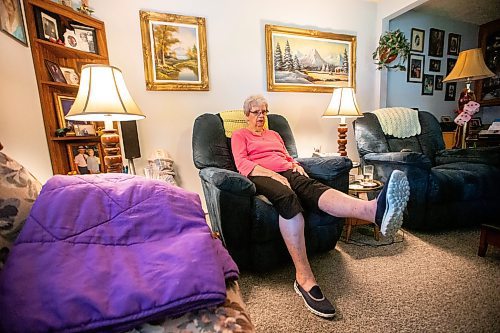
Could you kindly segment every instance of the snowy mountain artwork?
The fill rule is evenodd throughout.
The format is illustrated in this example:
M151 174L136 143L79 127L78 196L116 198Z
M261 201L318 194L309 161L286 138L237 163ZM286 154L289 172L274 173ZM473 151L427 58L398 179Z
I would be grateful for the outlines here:
M356 37L316 31L266 25L266 42L268 87L268 91L301 91L328 92L337 87L354 87L355 55L355 49Z

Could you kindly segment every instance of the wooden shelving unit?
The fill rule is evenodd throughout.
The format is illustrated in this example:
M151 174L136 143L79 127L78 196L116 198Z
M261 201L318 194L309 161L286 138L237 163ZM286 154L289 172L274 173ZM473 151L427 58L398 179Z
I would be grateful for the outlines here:
M56 137L55 133L59 126L56 105L54 98L54 92L64 95L77 96L78 86L52 81L44 60L55 62L60 66L74 68L80 75L82 66L89 63L109 64L105 27L103 22L78 12L70 8L48 0L24 0L25 13L35 72L38 88L47 141L51 159L52 167L54 174L67 174L71 169L70 162L66 145L70 143L89 142L99 142L99 136L78 136ZM95 29L95 41L97 53L92 53L70 48L38 37L36 14L41 10L48 13L52 16L58 18L63 24L58 36L61 40L65 29L70 23L86 26Z

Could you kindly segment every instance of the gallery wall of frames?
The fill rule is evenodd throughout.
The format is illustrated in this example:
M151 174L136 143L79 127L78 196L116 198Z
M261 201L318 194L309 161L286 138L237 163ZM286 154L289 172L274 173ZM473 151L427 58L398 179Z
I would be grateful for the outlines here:
M456 62L458 56L461 50L461 35L459 34L435 28L424 29L416 28L412 28L410 37L411 51L408 59L407 74L407 82L417 83L421 85L421 95L433 95L435 90L438 91L445 90L444 101L454 101L456 98L457 82L443 84L443 79L450 73ZM427 42L427 52L424 52L425 46Z

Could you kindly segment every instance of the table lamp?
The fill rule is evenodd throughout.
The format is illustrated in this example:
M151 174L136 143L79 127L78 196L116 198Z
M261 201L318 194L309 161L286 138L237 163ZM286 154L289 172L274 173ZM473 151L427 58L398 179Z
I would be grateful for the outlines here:
M338 152L342 157L347 155L346 149L347 139L346 140L348 130L346 122L346 118L351 117L355 118L363 116L358 107L353 88L334 88L330 104L322 116L324 118L340 118L340 123L338 129Z
M86 121L104 121L105 127L101 136L101 141L104 151L104 161L108 172L122 172L123 167L122 162L121 150L119 146L120 139L116 129L113 126L113 121L127 121L143 119L145 117L140 110L132 98L125 84L122 73L118 68L109 65L93 64L82 66L80 84L77 96L70 110L65 118L69 120Z
M451 82L466 81L466 88L460 93L459 101L458 102L459 110L462 111L464 105L471 101L476 101L476 97L474 93L470 88L470 85L472 81L483 79L495 76L495 74L486 66L482 52L480 48L473 49L465 50L460 53L456 63L449 75L442 82ZM462 128L462 135L459 134L460 128L458 126L456 137L461 138L461 148L466 148L465 140L467 129L467 121Z

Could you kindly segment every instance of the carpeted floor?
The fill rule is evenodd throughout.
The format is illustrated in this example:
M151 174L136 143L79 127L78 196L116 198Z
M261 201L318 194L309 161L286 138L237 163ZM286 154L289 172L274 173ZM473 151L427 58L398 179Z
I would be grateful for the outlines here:
M294 271L292 264L261 276L244 271L240 277L240 286L252 320L258 332L450 332L500 332L500 249L489 246L486 258L477 256L479 229L430 234L399 231L396 243L376 247L362 244L370 244L369 237L361 234L353 237L358 242L348 244L340 240L335 250L314 257L310 262L323 291L334 304L338 315L332 320L325 320L314 315L305 308L302 300L293 290Z

